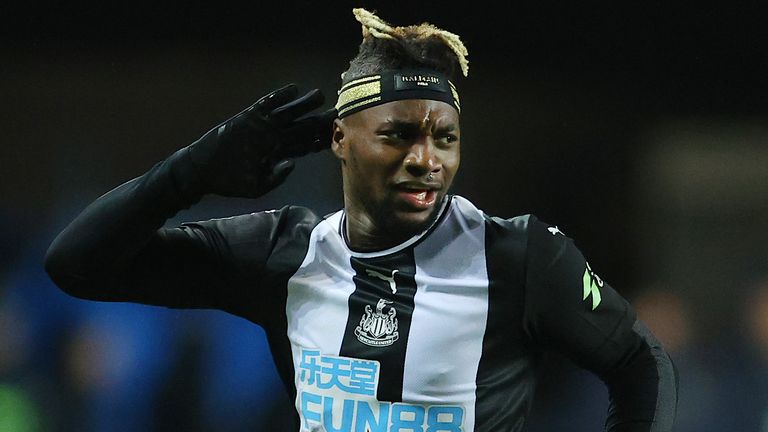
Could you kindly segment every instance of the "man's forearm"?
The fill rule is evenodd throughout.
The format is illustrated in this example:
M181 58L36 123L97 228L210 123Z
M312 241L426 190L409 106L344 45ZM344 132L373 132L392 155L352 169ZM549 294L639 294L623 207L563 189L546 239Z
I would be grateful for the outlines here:
M152 237L168 218L198 202L202 195L195 191L194 178L182 150L156 165L146 173L117 187L94 201L68 226L58 235L49 248L45 260L45 268L56 284L71 295L96 299L107 299L109 292L91 292L94 280L113 277L126 267L135 255Z
M188 262L187 252L202 243L198 264L206 263L205 250L212 242L200 237L206 235L182 229L175 233L158 232L166 220L184 208L188 208L209 192L223 196L256 198L278 186L290 172L293 166L292 158L328 147L323 138L337 113L333 109L321 113L309 114L323 103L323 97L319 90L313 90L300 97L296 85L288 85L265 96L248 108L205 133L200 139L176 152L143 175L114 189L91 204L54 240L46 256L45 267L54 282L67 292L76 296L100 300L117 300L131 297L120 294L121 287L129 290L148 281L162 260L168 267L166 276L171 275L176 264ZM166 262L162 256L169 247L181 247L173 253L176 262ZM130 268L141 256L154 258L144 261L128 276ZM108 284L109 292L102 290Z
M606 425L606 430L612 432L671 432L676 412L678 379L676 371L670 357L655 338L640 321L636 321L632 329L639 337L639 341L616 368L600 376L608 386L610 397L610 403Z

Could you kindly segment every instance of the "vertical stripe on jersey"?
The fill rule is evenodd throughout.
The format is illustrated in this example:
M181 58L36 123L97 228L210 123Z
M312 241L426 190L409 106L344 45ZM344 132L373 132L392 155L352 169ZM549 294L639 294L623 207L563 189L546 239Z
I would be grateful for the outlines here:
M351 265L355 272L353 279L356 289L349 298L348 305L349 315L339 356L376 360L380 362L380 371L377 395L379 401L401 402L402 398L403 384L403 367L408 345L409 333L414 306L414 296L416 292L416 286L413 276L415 272L413 249L409 248L387 256L362 258L351 257ZM394 317L397 321L397 339L386 346L372 346L361 341L358 328L363 318L377 312L377 303L384 307L380 311L387 314L392 310L396 311ZM392 284L384 278L392 278L394 282L394 293Z
M463 431L473 431L475 419L475 380L482 353L482 341L485 330L488 306L488 283L484 245L485 227L482 214L462 197L454 197L451 212L439 228L415 248L417 289L408 350L405 361L403 400L410 403L462 405L464 409Z
M264 326L276 367L292 401L296 395L296 389L294 381L295 372L292 359L293 354L290 340L286 338L289 324L285 307L289 293L285 288L289 283L290 279L305 260L314 228L323 221L309 210L301 207L287 207L280 210L266 213L260 216L276 218L270 238L276 240L272 247L272 253L268 265L272 271L266 273L260 268L250 268L246 270L254 273L253 279L261 281L257 291L261 294L266 292L268 287L272 288L268 297L258 299L256 315L252 320ZM252 242L239 243L232 252L234 256L248 256L264 246L262 236L256 236ZM293 410L293 419L297 428L299 418L297 410ZM254 224L241 225L240 229L254 229ZM293 235L277 235L280 231L291 230Z
M477 371L476 416L475 432L522 431L534 388L533 357L521 326L524 307L524 266L527 243L526 229L527 217L520 217L509 220L486 217L485 242L489 282L488 297L489 306L487 330L483 339L483 356Z
M334 225L326 220L315 227L311 234L306 255L299 269L288 281L286 305L287 325L287 333L290 340L294 366L300 364L303 349L310 350L320 349L323 354L336 355L341 345L348 316L347 299L356 287L352 282L353 271L349 263L349 258L339 236L335 232ZM301 387L296 373L292 380L298 394ZM302 412L298 396L295 401L297 412Z

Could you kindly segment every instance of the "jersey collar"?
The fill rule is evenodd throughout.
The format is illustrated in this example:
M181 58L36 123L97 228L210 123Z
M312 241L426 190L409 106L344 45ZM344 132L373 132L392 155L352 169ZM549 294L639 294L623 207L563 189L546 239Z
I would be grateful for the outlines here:
M342 214L338 226L336 227L337 233L341 236L343 245L348 253L353 256L359 258L366 258L379 257L389 255L415 245L423 239L437 227L447 214L449 206L452 201L452 195L446 195L443 200L438 215L429 227L423 231L400 244L390 248L379 251L363 252L359 252L355 251L350 248L346 232L346 212L341 210Z

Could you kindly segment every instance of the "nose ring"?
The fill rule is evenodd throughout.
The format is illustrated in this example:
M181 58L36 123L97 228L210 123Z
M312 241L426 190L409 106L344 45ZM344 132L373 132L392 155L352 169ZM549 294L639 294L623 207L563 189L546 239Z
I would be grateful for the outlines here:
M433 179L433 173L430 172L427 176L427 178L426 176L427 181L432 181Z

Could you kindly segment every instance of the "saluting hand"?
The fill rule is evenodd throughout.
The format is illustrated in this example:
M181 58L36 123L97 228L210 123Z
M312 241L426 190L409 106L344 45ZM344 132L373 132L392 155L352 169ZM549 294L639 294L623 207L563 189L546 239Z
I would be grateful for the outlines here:
M191 145L181 150L188 153L183 157L192 163L198 180L195 189L201 193L212 193L224 196L254 198L264 194L281 184L294 168L293 158L330 148L331 125L336 115L336 109L318 113L309 114L323 104L324 98L320 90L314 89L299 97L296 85L290 84L264 96L251 106L212 129Z

